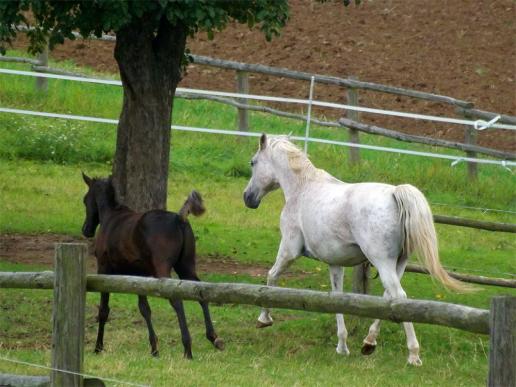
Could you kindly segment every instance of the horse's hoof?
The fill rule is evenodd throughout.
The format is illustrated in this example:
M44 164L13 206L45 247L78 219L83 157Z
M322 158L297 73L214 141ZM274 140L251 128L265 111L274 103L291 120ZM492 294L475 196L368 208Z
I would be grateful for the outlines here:
M159 351L157 350L153 351L152 350L151 354L153 357L158 358L159 356Z
M268 322L263 322L259 320L258 320L256 324L256 327L259 328L263 328L268 327L273 325L273 323L272 321Z
M342 347L337 346L336 351L339 355L349 356L350 354L350 352L348 348L346 347L340 348Z
M410 355L408 359L408 364L417 367L422 366L422 362L418 355Z
M376 347L376 345L368 344L369 343L364 343L361 349L361 353L364 355L370 355L375 351Z
M94 353L97 354L101 353L103 351L103 347L102 346L99 346L95 347Z
M185 352L184 354L184 358L188 359L189 360L193 360L193 357L191 352Z
M224 340L220 338L216 338L213 342L213 345L219 350L223 351L225 347L225 345Z

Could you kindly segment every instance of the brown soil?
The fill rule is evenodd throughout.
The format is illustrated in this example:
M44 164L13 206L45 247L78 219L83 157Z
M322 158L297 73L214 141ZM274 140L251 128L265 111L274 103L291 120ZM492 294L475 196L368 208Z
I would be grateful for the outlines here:
M231 25L211 42L203 33L188 42L191 53L251 63L258 63L314 73L346 77L352 75L362 80L415 89L449 96L473 102L477 108L507 114L516 115L516 20L515 3L511 0L483 2L476 0L447 1L403 0L373 1L363 0L359 7L352 6L345 8L339 1L322 3L305 0L291 0L291 17L281 36L268 43L258 30L250 31L245 26ZM113 58L113 42L75 41L56 48L51 56L57 59L70 59L98 70L116 72L117 66ZM464 135L461 127L363 114L362 120L382 126L407 132L462 141ZM454 114L452 109L438 104L369 92L361 92L360 103L367 106L443 115ZM180 86L233 91L235 86L234 72L192 65ZM251 92L272 95L307 97L308 87L306 82L251 75ZM516 132L499 130L479 134L479 144L506 150L516 150ZM317 85L315 92L317 99L346 102L344 90L336 87ZM26 45L21 39L16 45Z
M96 273L96 263L93 254L93 244L91 240L63 235L55 234L0 234L0 259L9 262L21 264L35 264L51 268L53 266L54 254L54 247L56 243L69 243L82 242L88 243L89 247L89 256L87 262L87 271L91 273ZM248 275L256 277L266 277L268 268L257 265L239 263L230 257L209 254L208 256L202 256L197 258L197 269L202 278L202 273L219 274L231 274ZM300 277L307 273L297 271L294 273L289 273L285 276L293 276Z

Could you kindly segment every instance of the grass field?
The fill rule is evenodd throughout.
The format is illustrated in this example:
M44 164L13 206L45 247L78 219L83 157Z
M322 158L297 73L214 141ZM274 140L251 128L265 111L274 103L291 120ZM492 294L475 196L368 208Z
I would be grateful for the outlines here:
M186 308L193 339L194 361L183 361L179 330L171 308L164 300L152 299L153 319L160 342L161 355L159 359L150 358L146 329L134 296L116 295L111 298L112 313L106 329L106 352L97 356L92 353L96 332L95 318L98 295L88 294L85 371L92 374L151 385L332 385L336 384L378 386L413 385L484 385L487 374L488 338L447 328L415 324L422 351L423 368L407 367L404 333L399 325L387 322L383 324L376 353L370 357L360 356L360 346L370 321L347 318L348 324L355 332L349 339L350 358L339 357L335 352L336 338L335 318L330 315L279 310L273 312L276 322L272 328L257 331L254 327L259 308L242 306L212 306L212 313L218 332L228 343L225 352L216 352L204 338L202 316L198 304L187 302ZM23 116L0 113L0 233L56 233L79 236L84 214L82 199L86 189L80 175L81 169L91 175L108 175L114 150L115 126ZM173 132L168 207L176 211L192 187L203 193L208 213L191 221L198 239L198 255L230 256L241 264L272 265L279 241L278 219L284 199L279 191L268 196L258 210L245 209L241 195L250 174L248 162L257 147L257 140L204 134ZM409 183L418 186L432 203L433 213L515 223L515 214L477 211L441 205L485 207L516 211L516 177L501 167L481 166L477 183L466 181L466 169L463 163L453 168L445 161L362 150L360 167L348 168L346 148L310 144L309 152L315 164L347 182L378 181L394 184ZM34 92L34 78L0 75L0 106L5 107L111 118L117 118L121 105L121 89L113 86L89 85L63 81L49 81L48 94ZM0 294L0 356L42 364L50 364L51 291L2 290ZM443 264L469 273L501 277L516 272L515 238L508 234L437 225ZM227 129L235 127L235 111L231 108L206 102L177 100L174 109L174 124ZM442 300L486 308L492 295L516 292L487 286L475 294L461 295L448 293L424 275L407 274L402 283L410 297ZM293 266L292 275L281 281L281 286L329 290L327 267L312 260L300 259ZM302 134L305 124L254 113L250 118L250 127L257 132ZM203 280L215 282L263 283L263 278L240 274L204 273ZM437 148L411 145L365 135L360 137L363 143L440 152ZM43 267L8 263L0 249L0 271L38 271ZM41 374L45 371L0 361L0 372ZM345 132L313 127L313 137L346 140ZM372 280L373 294L383 293L378 280ZM23 66L3 64L2 67L27 69Z

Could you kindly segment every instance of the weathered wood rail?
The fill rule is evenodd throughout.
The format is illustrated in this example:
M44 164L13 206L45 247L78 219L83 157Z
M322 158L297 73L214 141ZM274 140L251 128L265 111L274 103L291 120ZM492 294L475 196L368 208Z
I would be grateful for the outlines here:
M488 277L484 276L459 273L447 270L447 273L452 277L465 282L486 285L491 286L495 286L511 288L516 288L516 279L496 278ZM429 271L425 268L419 265L415 264L408 264L405 270L407 272L425 274L429 275ZM367 281L367 278L364 280Z
M516 297L494 297L490 311L461 305L423 300L397 299L388 300L380 297L357 294L340 294L315 291L231 283L210 283L124 276L85 275L84 257L86 249L86 244L60 244L56 250L56 275L52 272L8 273L0 272L0 288L39 289L54 289L54 309L53 352L52 359L61 359L60 369L78 373L66 379L54 370L50 379L52 386L83 386L82 367L82 357L84 341L84 311L80 312L77 308L84 308L85 291L135 294L160 297L171 299L178 298L188 300L241 304L329 313L343 313L398 322L407 321L427 323L452 327L476 333L489 334L491 339L490 356L489 386L501 386L514 381L516 356L513 343L516 339L514 325L516 321ZM71 338L76 343L71 346L66 345ZM76 354L69 353L72 346ZM53 369L57 367L53 360Z
M480 221L472 219L448 216L438 215L434 215L434 222L437 223L465 227L479 229L491 231L495 231L512 233L516 233L516 224L505 223L484 221Z
M395 139L400 141L409 142L460 150L466 152L473 152L507 160L512 160L516 159L516 153L507 152L481 146L464 143L455 142L428 137L408 134L397 131L376 126L362 123L349 119L343 117L339 119L338 123L344 127L350 128L367 133Z
M408 321L448 326L472 332L485 334L489 334L488 311L455 304L423 300L403 299L388 300L382 297L350 293L341 294L308 290L273 287L258 285L227 283L211 283L166 279L147 278L127 276L87 275L87 290L96 292L127 293L168 298L210 302L240 304L328 313L343 313L398 322ZM53 272L29 273L17 272L19 273L0 273L0 288L49 289L53 287L54 276Z
M450 97L408 89L369 82L365 82L353 79L322 75L269 66L258 64L251 64L228 60L224 60L197 55L190 55L192 63L232 70L248 72L300 80L309 81L313 75L315 78L315 82L324 84L342 86L348 88L369 90L391 94L411 97L430 101L443 103L468 109L473 107L473 103Z

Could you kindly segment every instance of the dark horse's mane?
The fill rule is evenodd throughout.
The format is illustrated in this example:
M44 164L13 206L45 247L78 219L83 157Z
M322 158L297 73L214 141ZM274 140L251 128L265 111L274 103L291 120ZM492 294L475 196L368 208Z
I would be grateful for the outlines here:
M106 178L98 177L92 177L92 183L100 182L108 184L105 185L106 189L106 193L105 198L110 208L117 209L128 209L128 207L124 205L120 204L116 197L116 192L113 185L112 180L112 176Z

